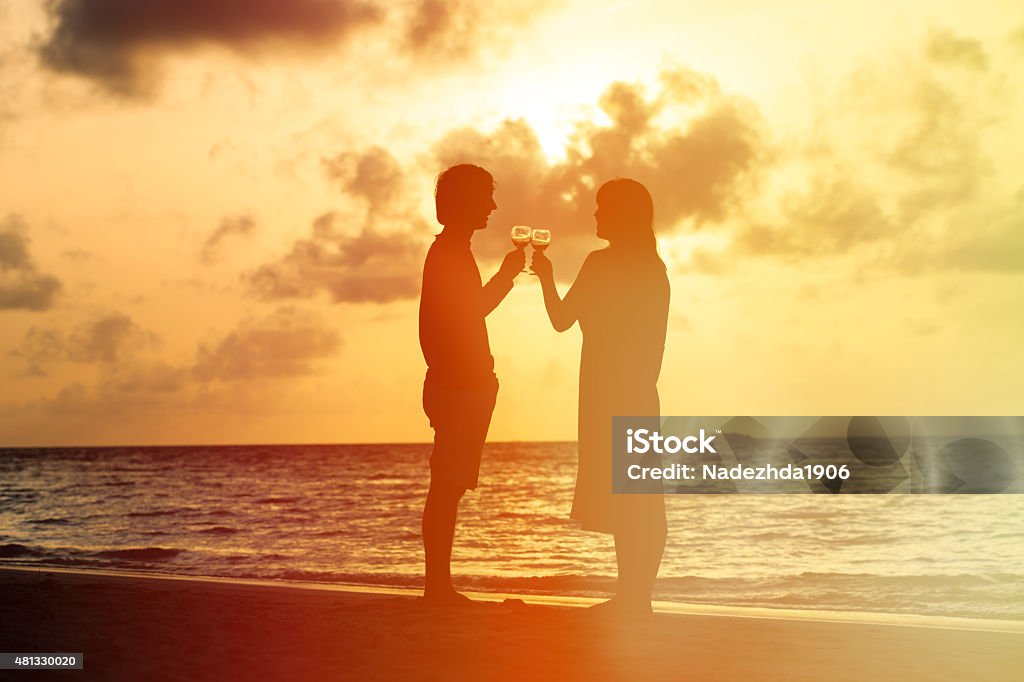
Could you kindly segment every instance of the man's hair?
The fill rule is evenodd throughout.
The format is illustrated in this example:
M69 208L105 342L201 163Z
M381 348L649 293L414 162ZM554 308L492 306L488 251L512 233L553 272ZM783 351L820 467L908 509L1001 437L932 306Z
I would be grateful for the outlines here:
M457 214L460 197L470 193L484 189L489 191L494 189L493 176L484 168L470 164L459 164L451 167L441 173L437 178L435 188L435 202L437 221L444 226Z

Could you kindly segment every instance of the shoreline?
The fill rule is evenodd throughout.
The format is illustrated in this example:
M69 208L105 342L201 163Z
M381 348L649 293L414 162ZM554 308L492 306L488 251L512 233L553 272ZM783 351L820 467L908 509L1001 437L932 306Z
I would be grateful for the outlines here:
M897 613L782 608L660 601L653 601L652 605L656 614L667 615L795 621L822 623L852 623L870 625L1016 634L1024 634L1024 621ZM371 584L335 583L280 579L193 575L111 569L92 569L57 567L25 567L0 564L0 571L31 574L59 573L71 576L87 576L129 580L146 579L267 588L323 591L368 596L418 598L422 589ZM576 608L587 608L606 600L602 598L565 595L504 592L460 591L475 601L486 603L500 603L510 599L519 600L528 605Z
M408 590L192 577L102 573L94 571L3 568L0 575L0 650L14 653L82 653L88 679L119 680L311 680L346 679L457 680L677 680L682 678L728 680L951 680L955 679L1018 680L1024 675L1024 632L955 627L950 624L888 623L803 617L789 612L764 614L733 606L704 613L659 612L644 618L621 618L582 608L589 600L548 598L559 603L540 603L532 596L481 595L488 600L464 607L437 608L424 604Z

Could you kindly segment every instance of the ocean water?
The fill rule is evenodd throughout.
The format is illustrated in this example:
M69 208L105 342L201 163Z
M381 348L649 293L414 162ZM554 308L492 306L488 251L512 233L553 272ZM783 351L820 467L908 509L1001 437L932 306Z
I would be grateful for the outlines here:
M394 586L421 585L420 515L428 481L429 445L367 445L0 449L0 563L10 565L96 567L179 574L270 578ZM669 538L655 598L680 602L944 615L1024 620L1024 495L672 495L667 498ZM576 466L575 443L506 443L486 446L480 488L467 494L461 506L453 563L456 584L464 589L603 596L614 587L615 560L610 536L580 531L568 517Z

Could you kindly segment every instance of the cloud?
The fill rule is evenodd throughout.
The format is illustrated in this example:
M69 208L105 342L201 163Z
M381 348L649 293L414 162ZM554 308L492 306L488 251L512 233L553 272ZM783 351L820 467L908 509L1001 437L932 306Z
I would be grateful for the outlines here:
M188 0L158 1L121 0L50 0L49 10L54 26L52 33L38 49L43 64L54 71L79 75L95 80L111 92L127 96L143 96L152 90L157 79L156 56L204 45L215 45L246 54L253 54L268 46L296 49L327 48L338 44L356 29L380 22L384 14L375 5L357 0Z
M986 180L994 171L986 151L987 136L1007 133L999 125L1005 106L1002 77L989 67L989 57L981 42L936 29L911 48L861 64L846 77L821 90L815 125L777 143L780 150L763 192L745 204L730 253L798 259L827 257L859 251L877 266L911 272L944 260L936 245L953 243L981 196Z
M375 146L362 153L346 152L339 154L332 158L322 158L322 164L328 179L337 184L340 191L363 199L367 202L369 213L374 217L394 211L405 184L403 170L395 158L383 148Z
M224 240L233 235L248 236L254 231L256 223L253 217L248 215L239 215L237 216L229 216L222 219L220 224L205 241L200 253L200 260L206 264L211 264L217 261L220 256L221 245Z
M1020 49L1024 50L1024 26L1021 26L1014 30L1009 37L1011 44Z
M19 216L9 215L0 226L4 229L0 233L0 267L4 270L20 270L32 267L28 249L28 240L24 234L25 224Z
M658 87L652 94L639 84L613 83L598 101L609 122L600 126L587 119L576 123L563 161L549 162L534 131L524 120L505 120L493 131L459 128L440 136L419 159L430 177L456 163L471 162L485 167L495 176L497 209L489 222L493 228L474 238L474 250L483 260L495 259L511 248L505 226L522 223L553 228L560 275L571 275L595 242L593 211L597 186L613 177L628 176L645 183L655 197L657 228L664 233L720 222L730 215L757 171L765 151L761 118L751 102L724 93L714 79L683 67L663 71ZM413 173L380 146L358 152L348 151L320 160L327 180L356 207L348 213L328 212L315 219L310 237L296 241L288 254L243 276L251 293L264 300L311 297L325 291L334 302L383 303L418 296L425 240L419 237L430 229L421 208L433 184L412 181Z
M364 56L375 61L379 54L392 61L398 56L410 58L401 66L447 64L511 42L524 26L534 20L550 0L521 0L487 7L467 0L418 0L402 3L388 3L372 0L48 0L48 11L53 29L36 50L41 63L52 71L89 78L111 93L126 97L147 97L156 89L164 57L213 46L247 57L258 57L268 53L303 53L335 51L359 32L376 31L378 40L365 47Z
M616 177L633 177L646 185L654 197L657 229L661 234L721 222L735 210L759 171L766 151L763 123L755 106L745 99L724 93L712 77L681 67L662 71L658 90L649 92L639 84L615 82L599 98L600 109L611 123L600 125L584 119L576 123L570 136L565 159L551 164L545 157L536 134L524 120L507 120L490 133L466 127L449 133L432 148L437 169L467 160L490 169L497 183L496 198L499 208L491 217L491 226L519 223L550 227L556 239L551 252L571 268L580 262L587 251L595 247L593 213L596 190L603 182ZM486 254L495 255L508 249L508 235L492 233L474 240Z
M71 262L80 263L97 260L97 256L92 252L84 249L76 248L74 249L67 249L61 252L61 257Z
M174 393L184 388L189 373L182 367L175 366L162 362L155 362L135 365L110 375L105 382L114 390L123 394L135 394L139 393L162 394Z
M68 336L67 345L68 357L73 361L83 363L97 363L114 364L133 356L140 350L158 343L157 336L144 330L125 314L115 312L97 318L79 327Z
M781 197L778 202L785 221L774 225L751 219L736 240L741 252L762 255L777 255L791 258L842 253L860 245L890 238L900 229L893 217L887 214L880 205L878 197L841 172L833 174L826 172L814 177L809 178L805 187Z
M456 0L449 2L442 0L422 0L414 5L410 20L406 31L405 40L406 46L416 52L438 49L446 43L446 37L455 36L457 41L445 48L457 53L469 48L463 36L472 36L476 31L476 24L479 18L480 11L471 4Z
M56 298L62 287L61 282L55 277L38 271L29 251L28 227L20 216L12 214L0 222L0 310L20 309L38 311L49 309L54 305Z
M497 206L488 230L474 237L474 250L482 261L496 259L510 248L506 228L516 222L552 228L555 238L551 251L561 276L572 276L586 252L601 245L593 236L594 197L599 184L614 177L633 177L648 186L655 200L657 231L664 235L705 228L721 230L731 258L744 255L791 260L828 257L857 252L879 266L910 272L928 254L936 264L947 260L934 244L957 244L958 221L979 200L993 168L985 151L989 133L1005 134L1003 80L982 43L947 30L933 30L909 47L862 64L845 78L821 88L812 125L790 134L771 133L754 103L724 91L712 77L681 66L664 70L653 87L616 81L596 101L604 122L587 115L570 127L563 158L551 162L527 121L508 119L489 131L466 126L443 133L418 160L431 175L455 163L470 162L485 166L495 176ZM307 297L326 290L335 301L385 302L416 295L421 262L415 240L423 215L409 197L426 198L424 183L410 183L410 172L382 148L348 152L321 160L330 183L366 210L361 220L333 212L318 219L311 238L298 241L288 256L249 275L250 289L265 298ZM988 253L995 269L1006 269L997 243L982 240L982 245L961 249L974 268ZM377 252L387 263L361 265ZM994 240L995 229L980 230ZM721 259L707 251L704 261Z
M928 57L937 63L958 65L984 72L988 65L988 58L981 42L975 39L964 38L959 36L947 29L933 31L927 40L925 49Z
M522 0L485 5L467 0L418 0L409 6L408 14L403 18L404 26L400 47L418 59L452 60L477 54L483 47L501 46L508 43L522 27L536 20L542 11L553 3L548 0Z
M235 329L219 340L198 344L193 361L173 362L140 353L149 343L133 346L125 340L138 336L139 327L114 314L83 324L68 335L52 329L32 328L16 355L26 359L45 375L45 365L57 361L95 362L98 372L94 382L76 380L66 383L52 398L5 405L8 415L20 413L26 422L50 415L71 418L103 419L105 423L121 423L126 417L144 419L160 415L232 410L256 414L279 397L278 389L269 395L253 389L251 382L263 379L293 379L314 373L316 361L331 357L342 344L339 334L314 313L283 307L268 316L242 319Z
M281 307L268 317L244 319L234 331L212 345L200 344L196 362L192 370L193 377L201 381L232 381L303 376L314 373L313 362L332 356L341 345L339 333L329 327L316 315L290 307Z
M111 368L103 373L95 384L88 386L76 380L66 385L51 399L21 406L31 412L38 411L64 418L79 418L86 417L108 421L113 419L122 420L128 417L139 417L149 414L162 414L181 409L187 405L183 391L187 385L188 373L184 368L157 361L137 363L125 367Z
M50 328L41 328L33 326L27 331L20 348L11 352L11 356L23 358L27 364L27 376L48 376L47 365L65 358L65 340L63 334L57 330Z
M951 244L933 257L939 267L967 270L1014 274L1024 273L1024 188L1018 192L1016 200L1011 208L985 220L973 229L961 231L951 238Z
M97 317L79 325L66 334L57 329L33 326L27 331L20 348L11 355L24 359L28 367L27 371L30 376L47 376L49 365L58 362L70 362L111 366L122 364L134 358L140 353L159 345L159 339L155 334L144 329L123 313L111 312Z
M182 396L180 392L185 388L188 374L184 369L161 362L146 362L105 372L96 384L87 386L75 380L61 388L57 395L41 404L43 411L60 416L91 416L104 419L123 418L127 415L181 408Z
M326 177L363 210L354 214L326 213L313 220L310 237L297 240L285 256L243 276L250 293L264 300L311 297L325 291L335 303L383 303L418 296L421 266L426 243L419 235L428 235L426 223L416 208L414 191L410 188L406 174L396 160L382 148L375 147L361 153L343 153L322 161Z
M912 319L907 319L906 323L911 332L917 336L925 337L934 335L942 329L942 325L934 320Z
M296 242L289 253L276 262L264 265L244 277L251 293L264 300L311 297L322 291L329 294L334 303L384 303L416 296L419 292L419 275L424 249L419 241L404 233L383 234L367 226L353 236L347 236L337 228L338 215L328 212L314 220L311 237Z

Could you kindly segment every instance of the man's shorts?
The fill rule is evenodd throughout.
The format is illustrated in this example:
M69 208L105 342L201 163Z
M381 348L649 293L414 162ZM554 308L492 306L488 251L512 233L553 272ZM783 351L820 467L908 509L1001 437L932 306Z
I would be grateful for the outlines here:
M463 489L474 489L477 485L482 452L495 403L498 386L497 378L493 377L493 384L479 387L456 387L442 386L428 374L424 383L423 408L435 431L433 448L430 460L432 480Z

